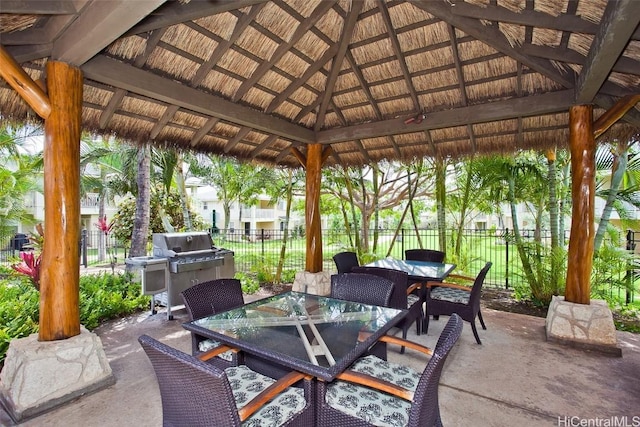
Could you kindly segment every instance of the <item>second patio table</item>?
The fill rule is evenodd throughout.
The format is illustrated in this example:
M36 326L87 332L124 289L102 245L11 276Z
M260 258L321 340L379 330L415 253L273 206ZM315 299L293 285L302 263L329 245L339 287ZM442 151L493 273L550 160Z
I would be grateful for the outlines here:
M309 374L326 381L331 381L348 367L405 315L407 311L364 304L297 292L287 292L260 300L225 312L189 322L183 325L186 329L221 342L287 368Z

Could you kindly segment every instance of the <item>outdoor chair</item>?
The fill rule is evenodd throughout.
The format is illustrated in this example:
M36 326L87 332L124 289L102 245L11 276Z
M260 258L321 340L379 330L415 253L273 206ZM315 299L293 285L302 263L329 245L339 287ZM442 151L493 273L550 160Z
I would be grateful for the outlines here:
M419 261L432 262L443 263L446 255L445 252L440 251L436 250L426 249L409 249L405 251L405 259L408 260Z
M161 395L164 426L213 427L251 425L286 426L297 426L306 427L314 423L313 381L310 376L294 371L277 381L254 371L243 365L222 369L164 344L146 335L142 335L139 340L155 371ZM297 383L301 384L302 388L292 387Z
M353 267L359 266L359 263L357 255L355 252L342 252L333 256L333 259L337 268L338 274L346 273L350 273Z
M373 305L389 307L394 285L393 281L385 278L370 274L345 273L341 274L336 274L331 276L331 288L330 297L333 298Z
M355 267L351 272L358 273L371 274L391 280L394 284L394 289L391 296L389 306L393 308L408 310L408 312L404 319L399 322L396 326L403 331L403 338L406 339L408 330L415 321L417 335L421 335L421 329L423 321L423 311L421 298L412 292L421 285L417 284L409 285L408 273L391 269L372 267ZM401 347L401 353L404 353L404 347Z
M407 249L405 252L405 260L412 261L434 262L443 263L446 255L445 252L429 249ZM415 290L414 293L420 297L423 304L426 302L426 283L418 281L412 281L411 284L420 283L419 289ZM426 331L426 319L427 313L423 317L423 322L422 329ZM437 320L437 317L433 318Z
M461 318L453 314L444 328L433 351L428 348L410 341L387 335L380 338L388 343L401 345L431 356L423 372L417 372L406 366L385 361L370 355L360 358L346 371L338 375L336 380L330 383L318 381L316 391L318 425L324 427L347 426L353 427L366 426L400 426L421 427L442 426L439 408L438 385L446 358L460 336L463 325Z
M213 280L199 283L181 292L181 296L185 305L190 320L195 320L244 305L244 299L240 280L227 278ZM220 343L192 332L192 355L198 356L217 347ZM237 365L241 362L238 352L232 350L223 353L211 361L221 369Z
M476 328L475 318L478 318L483 329L487 330L483 320L480 307L480 299L482 287L487 274L493 263L487 262L475 279L459 275L451 275L448 277L473 281L473 286L469 287L453 283L441 282L427 282L426 302L425 333L428 331L429 315L439 316L457 314L464 320L471 323L472 330L477 343L482 344Z
M366 304L379 306L390 307L391 298L394 287L394 282L386 278L371 274L355 273L345 273L331 276L331 290L330 297L350 301ZM387 353L387 349L386 344L378 342L368 349L368 354L373 354L386 361ZM360 329L354 330L352 334L343 333L341 339L346 345L350 345L353 340L357 340ZM328 345L332 348L341 344L340 342L333 342Z

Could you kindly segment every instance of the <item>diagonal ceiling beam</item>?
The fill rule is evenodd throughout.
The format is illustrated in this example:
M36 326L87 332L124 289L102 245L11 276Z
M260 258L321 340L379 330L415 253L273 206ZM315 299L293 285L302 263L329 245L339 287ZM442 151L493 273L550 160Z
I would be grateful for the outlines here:
M565 62L578 64L584 66L586 62L586 57L578 52L568 48L537 45L526 43L520 48L523 52L529 55ZM632 74L638 74L638 70L640 70L640 61L638 61L628 57L620 57L613 66L612 71L621 73Z
M321 70L326 63L332 58L334 57L338 49L338 45L334 44L328 48L320 59L310 66L300 78L294 81L282 92L276 97L272 101L265 111L269 114L274 111L291 95L299 88L305 84L316 73Z
M407 65L392 21L388 9L388 7L383 0L378 0L378 7L387 28L387 32L395 55L404 77L404 80L414 105L414 109L417 111L421 111L422 109Z
M238 125L245 126L305 143L315 143L315 135L313 131L281 119L263 114L255 110L200 91L140 69L134 67L104 56L97 56L85 64L82 68L86 78L122 89L193 111L225 120Z
M213 67L228 50L237 40L257 15L266 3L260 3L260 4L254 5L248 13L241 16L237 21L233 31L228 40L220 41L207 61L201 65L192 79L191 83L195 88L202 82Z
M523 54L517 49L512 47L504 35L497 29L484 25L478 20L461 16L455 15L452 10L456 7L442 1L417 0L411 4L439 18L492 47L498 51L513 58L513 59L522 63L528 67L557 82L567 88L571 88L575 85L573 79L567 78L559 73L549 61L536 59Z
M576 85L576 95L575 99L578 104L592 103L596 95L609 75L614 65L628 43L631 36L640 22L640 2L636 0L619 0L608 2L601 21L600 27L593 41L586 59L586 64L582 69Z
M589 34L595 34L598 29L597 25L572 14L561 14L557 16L553 16L543 12L532 10L523 10L516 12L510 10L504 7L489 4L482 6L478 6L462 1L456 1L452 13L456 15L471 18L502 22L539 28L545 28L563 31L568 31Z
M209 16L266 2L266 0L237 0L235 1L191 1L187 3L177 2L168 3L158 9L152 14L128 31L125 36L133 35L177 24L188 21L196 20L205 16Z
M72 1L58 0L2 0L0 3L0 13L32 15L43 14L47 15L66 14L73 14L77 11L76 6Z
M130 28L167 0L139 0L135 1L123 0L113 0L111 1L94 1L84 8L81 13L64 31L54 42L52 53L52 59L68 63L73 65L80 66L101 51Z
M352 0L351 8L344 23L337 54L332 62L331 70L326 82L325 88L314 128L317 132L324 122L326 111L330 103L337 79L342 66L345 54L347 51L349 43L353 35L353 31L357 22L359 13L363 6L363 0Z
M327 0L321 2L314 10L309 17L299 24L289 41L278 46L270 59L263 61L253 73L250 78L245 79L232 98L234 102L240 100L248 91L252 87L263 77L265 73L281 59L299 40L327 11L333 7L337 0Z
M5 49L12 55L16 62L22 64L22 63L50 56L51 52L53 48L53 43L44 43L46 44L31 45L9 46Z
M327 144L392 135L418 132L428 130L508 119L517 116L529 116L567 111L573 103L573 90L564 90L556 92L482 104L431 113L419 124L405 125L402 119L393 119L341 128L322 131L317 134L317 142Z
M99 119L99 125L101 129L105 128L126 95L127 91L121 89L117 89L102 112ZM134 60L133 65L138 68L141 68L162 37L166 30L161 28L160 30L154 31L149 35L144 52L140 53Z

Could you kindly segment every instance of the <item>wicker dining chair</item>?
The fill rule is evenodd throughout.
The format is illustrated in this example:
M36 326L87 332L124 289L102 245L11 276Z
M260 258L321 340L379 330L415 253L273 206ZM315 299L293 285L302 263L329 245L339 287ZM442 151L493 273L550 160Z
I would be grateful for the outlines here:
M333 298L357 302L365 304L389 307L394 286L393 281L385 278L370 274L346 273L341 274L336 274L331 276L331 288L330 297Z
M158 383L162 402L163 426L213 427L250 425L293 426L307 427L314 424L315 403L313 399L313 380L310 376L294 371L277 381L254 371L243 365L222 369L164 344L147 335L143 335L138 339L154 369ZM292 387L299 384L303 387Z
M360 358L346 371L338 375L336 380L330 383L318 382L316 392L318 426L324 427L347 426L351 427L392 426L427 427L442 426L439 406L438 387L444 364L449 353L460 337L463 325L462 319L456 315L452 315L442 332L433 350L413 342L387 335L380 338L388 343L402 345L431 356L422 373L414 371L411 367L385 361L370 355Z
M345 273L349 273L353 267L359 266L359 261L356 253L347 251L345 252L341 252L333 256L333 259L339 274Z
M240 279L223 278L199 283L181 292L181 296L185 305L190 320L194 320L209 316L217 313L244 305L244 299ZM219 343L191 331L192 343L192 355L197 356L218 346ZM234 351L230 351L221 354L211 361L217 364L219 368L224 368L237 365L241 362L240 355Z
M446 253L441 251L428 249L406 249L405 252L405 259L408 260L419 261L432 262L443 263L446 255Z
M394 289L390 299L389 306L393 308L408 310L408 312L404 319L399 322L396 326L404 332L402 336L406 339L408 331L412 324L416 323L416 334L420 335L424 316L421 298L412 292L420 286L417 284L409 285L408 273L402 271L383 268L359 266L352 269L353 273L371 274L391 280L394 284ZM401 347L401 353L404 353L404 347Z
M477 344L482 344L478 334L474 318L478 318L483 329L487 330L482 317L480 304L481 290L487 274L493 263L487 262L475 279L459 275L448 276L474 281L472 287L465 286L453 283L441 282L427 282L426 302L425 333L428 331L429 319L429 315L439 316L457 314L464 320L471 323L472 330Z

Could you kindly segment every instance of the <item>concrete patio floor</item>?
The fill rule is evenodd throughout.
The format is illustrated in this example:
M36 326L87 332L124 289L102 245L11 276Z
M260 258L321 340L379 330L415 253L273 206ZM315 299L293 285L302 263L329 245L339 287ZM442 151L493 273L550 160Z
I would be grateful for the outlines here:
M450 355L441 380L440 391L440 405L444 424L450 426L560 426L605 425L640 426L640 335L617 332L623 356L619 358L545 342L544 319L483 308L483 314L488 330L479 330L483 345L476 345L470 326L466 323L460 340ZM63 406L19 424L26 427L45 426L162 426L162 409L154 371L137 341L138 336L145 333L186 352L190 351L190 336L180 325L188 319L185 310L174 311L174 320L168 321L164 312L153 315L145 313L105 324L95 331L101 338L116 379L116 384L93 394L83 396ZM443 317L438 321L431 321L429 334L417 337L413 328L409 338L432 347L448 317ZM426 360L411 352L401 355L395 349L390 351L389 359L396 362L407 363L422 371ZM0 426L15 426L5 413L0 413Z

